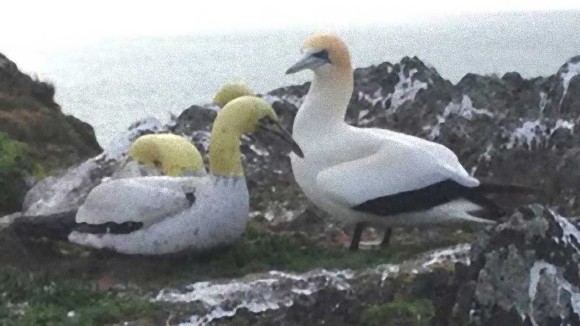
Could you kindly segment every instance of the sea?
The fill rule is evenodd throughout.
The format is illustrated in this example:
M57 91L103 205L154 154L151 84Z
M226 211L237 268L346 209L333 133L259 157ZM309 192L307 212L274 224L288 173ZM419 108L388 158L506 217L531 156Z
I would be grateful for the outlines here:
M209 103L221 85L228 82L243 82L261 94L282 86L306 82L311 77L309 72L285 76L284 71L299 58L301 45L305 37L317 30L306 28L296 29L176 35L167 37L140 37L106 38L60 51L54 51L33 71L26 71L55 84L57 101L65 113L73 115L91 124L95 129L99 143L105 148L112 138L138 119L152 116L164 121L194 104ZM405 56L416 56L436 69L445 78L456 83L467 73L494 74L501 76L504 72L516 71L525 77L546 76L554 73L569 58L580 53L580 11L562 12L538 12L439 17L435 19L401 24L381 24L351 26L335 30L349 45L354 65L360 67L379 64L385 61L398 62ZM17 63L19 57L10 57Z

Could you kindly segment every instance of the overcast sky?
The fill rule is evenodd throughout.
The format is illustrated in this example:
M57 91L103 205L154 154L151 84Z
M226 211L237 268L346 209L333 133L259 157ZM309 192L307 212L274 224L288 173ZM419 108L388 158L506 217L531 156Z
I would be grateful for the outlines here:
M218 32L234 30L259 30L277 28L295 28L330 29L355 25L411 23L458 14L516 11L536 11L580 9L580 0L443 0L381 1L359 0L354 1L336 0L331 1L297 0L276 1L272 0L239 0L233 1L211 0L191 0L187 1L167 0L146 1L120 0L78 1L52 0L46 1L8 0L1 5L2 15L0 22L0 51L12 57L16 57L24 63L49 52L93 41L97 38L106 37L160 36Z

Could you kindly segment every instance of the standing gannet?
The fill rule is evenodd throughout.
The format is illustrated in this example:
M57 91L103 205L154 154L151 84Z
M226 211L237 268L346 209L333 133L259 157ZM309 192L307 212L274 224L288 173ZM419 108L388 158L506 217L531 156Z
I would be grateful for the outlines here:
M279 123L279 119L270 105L262 99L251 96L244 96L230 102L219 112L213 125L209 151L209 161L210 173L204 177L176 177L156 176L113 180L100 185L91 192L76 214L77 229L67 237L72 242L101 249L105 248L128 254L163 254L179 252L186 250L202 250L231 244L242 235L249 215L249 197L241 161L240 138L244 133L251 133L259 129L274 132L292 145L293 150L298 156L303 157L301 150ZM277 132L273 127L280 128Z
M178 176L183 174L192 175L202 175L206 173L202 157L200 153L194 145L188 140L181 136L173 134L149 134L138 137L132 144L129 151L129 157L138 163L156 167L162 171L165 175L172 176Z
M286 71L287 75L307 69L313 70L314 76L309 91L295 118L293 126L293 137L304 151L304 158L291 155L292 168L296 181L311 201L337 219L356 224L355 232L351 243L351 249L357 249L363 229L366 224L376 224L388 227L383 244L388 244L391 227L466 222L494 223L489 220L473 215L485 209L496 217L500 212L499 207L483 195L494 192L510 192L526 190L522 187L512 186L484 185L468 174L454 153L443 145L412 136L379 128L356 128L345 123L344 118L353 90L353 72L349 51L346 45L339 37L329 34L319 34L309 37L303 45L304 57Z

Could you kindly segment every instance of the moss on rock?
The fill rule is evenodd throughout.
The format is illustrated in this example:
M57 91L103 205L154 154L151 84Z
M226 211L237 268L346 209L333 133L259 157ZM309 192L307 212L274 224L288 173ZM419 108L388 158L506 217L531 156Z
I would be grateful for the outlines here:
M152 314L156 306L143 297L121 293L116 291L100 291L78 282L67 282L57 283L31 277L18 277L3 272L0 276L0 325L100 325L133 320Z
M410 300L412 301L402 300L395 300L386 304L372 305L363 312L361 318L361 324L369 326L390 325L428 325L431 323L431 319L435 316L435 312L433 304L431 300L425 299Z
M25 176L33 174L37 170L42 170L31 159L26 145L12 139L5 134L0 132L0 216L3 213L9 213L20 209L20 205L27 190L27 186L24 180Z

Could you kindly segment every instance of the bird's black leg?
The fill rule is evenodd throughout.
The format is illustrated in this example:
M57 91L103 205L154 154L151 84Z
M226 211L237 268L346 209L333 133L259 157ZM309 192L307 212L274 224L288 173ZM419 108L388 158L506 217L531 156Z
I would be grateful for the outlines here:
M392 234L392 228L387 228L385 231L382 242L381 241L380 247L383 249L388 247L389 246L390 238Z
M354 251L358 250L361 237L363 231L365 227L365 223L360 222L356 224L350 246L350 250Z

